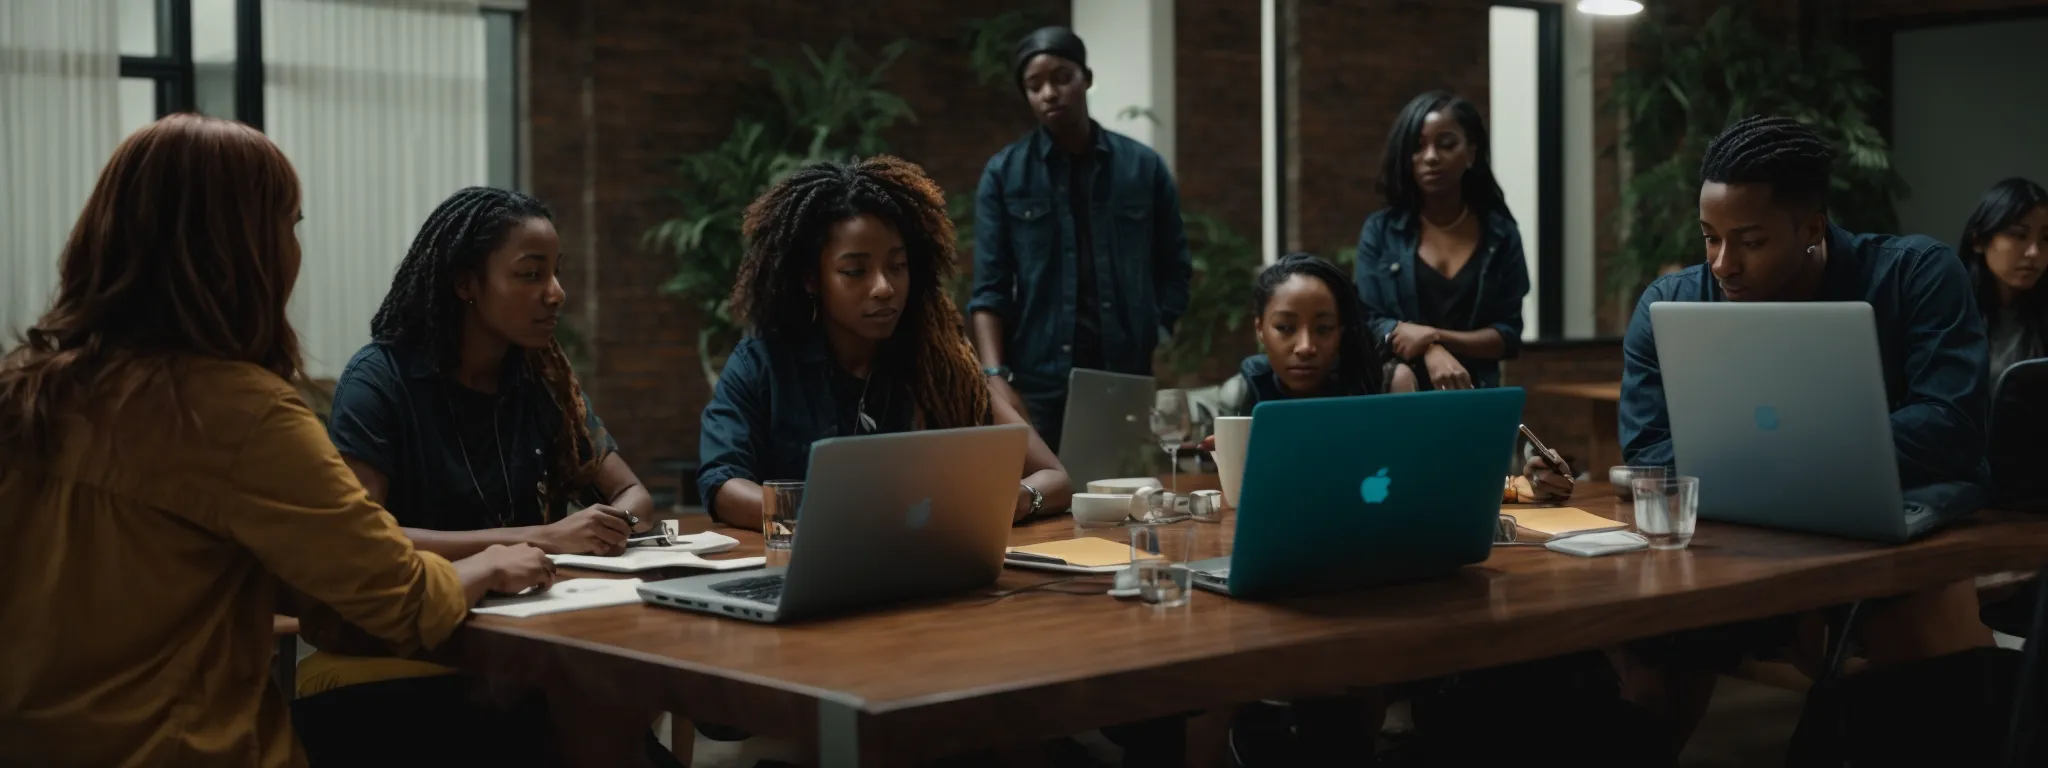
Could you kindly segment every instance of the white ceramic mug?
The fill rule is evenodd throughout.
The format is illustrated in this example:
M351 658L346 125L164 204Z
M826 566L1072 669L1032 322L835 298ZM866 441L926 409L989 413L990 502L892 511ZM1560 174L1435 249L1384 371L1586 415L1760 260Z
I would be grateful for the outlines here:
M1213 453L1225 502L1233 509L1237 508L1253 417L1218 416L1215 420L1215 445Z
M1103 527L1121 525L1130 515L1132 494L1120 494L1076 493L1072 495L1071 512L1077 524L1083 527Z

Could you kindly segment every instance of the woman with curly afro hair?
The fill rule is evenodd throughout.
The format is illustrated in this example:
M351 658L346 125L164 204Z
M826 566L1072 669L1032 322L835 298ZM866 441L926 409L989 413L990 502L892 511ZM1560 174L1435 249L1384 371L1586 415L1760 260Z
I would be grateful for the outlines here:
M700 490L712 516L726 524L758 530L762 505L761 481L805 477L811 443L827 437L1028 422L1012 406L992 396L963 330L963 318L943 287L956 268L955 233L941 192L919 167L896 157L881 156L850 164L824 162L795 172L762 195L746 211L742 234L748 240L729 307L749 332L730 356L702 418ZM1069 479L1054 454L1033 431L1017 496L1015 519L1064 510L1070 499Z

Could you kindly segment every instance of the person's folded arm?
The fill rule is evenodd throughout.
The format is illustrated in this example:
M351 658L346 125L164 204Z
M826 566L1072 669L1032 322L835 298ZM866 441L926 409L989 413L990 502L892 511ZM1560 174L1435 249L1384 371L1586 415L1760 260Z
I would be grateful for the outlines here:
M1904 367L1907 395L1890 416L1902 484L1910 487L1945 481L1981 482L1986 436L1984 417L1988 399L1988 352L1983 320L1976 308L1968 277L1960 262L1945 245L1915 260L1900 278L1905 295L1902 313L1906 328Z
M720 375L711 400L701 415L699 491L710 515L724 524L756 531L761 530L760 446L769 443L768 373L766 356L758 342L747 341L737 348Z
M294 396L272 406L243 443L219 502L211 505L212 523L228 537L250 550L264 567L297 592L333 610L338 617L368 632L402 655L441 645L466 616L470 602L463 579L445 558L416 550L387 511L373 501L350 471L310 410Z
M1675 462L1666 403L1649 310L1651 303L1665 299L1661 281L1652 285L1641 298L1626 332L1623 347L1623 379L1618 411L1619 435L1624 465L1672 467Z
M1383 259L1380 246L1381 217L1376 215L1363 225L1355 255L1354 278L1367 325L1375 339L1383 339L1394 331L1400 320L1398 296L1387 295L1380 280L1375 279L1374 272Z
M1500 289L1481 310L1480 319L1484 326L1473 331L1456 331L1440 329L1438 343L1453 353L1467 358L1488 359L1512 359L1519 354L1524 328L1523 305L1530 288L1526 261L1519 233L1511 233L1496 251L1489 276Z

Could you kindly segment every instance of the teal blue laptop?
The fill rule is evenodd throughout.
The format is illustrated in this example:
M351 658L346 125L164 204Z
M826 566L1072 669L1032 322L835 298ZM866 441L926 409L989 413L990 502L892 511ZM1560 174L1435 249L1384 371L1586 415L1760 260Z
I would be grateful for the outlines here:
M1265 402L1255 407L1230 556L1190 564L1196 586L1246 598L1340 590L1441 576L1489 557L1507 468L1511 463L1525 396L1519 388L1492 389Z

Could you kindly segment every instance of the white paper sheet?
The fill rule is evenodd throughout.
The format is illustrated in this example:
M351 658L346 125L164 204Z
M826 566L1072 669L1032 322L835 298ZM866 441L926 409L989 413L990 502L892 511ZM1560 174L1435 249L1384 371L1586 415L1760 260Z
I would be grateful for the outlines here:
M614 557L579 555L550 555L551 560L561 566L622 573L631 573L664 568L689 568L718 571L759 567L765 564L765 557L732 558L719 560L705 559L692 552L678 551L673 548L632 548L622 555Z
M665 547L632 547L620 556L566 555L550 555L551 560L561 566L622 573L631 573L664 568L690 568L718 571L757 567L765 562L762 557L718 560L703 559L696 555L730 550L738 545L738 540L713 531L678 536L676 545Z
M636 591L643 581L639 579L609 579L586 578L561 581L545 592L488 598L484 602L484 606L472 609L474 613L515 617L527 617L555 613L638 603L641 599Z

